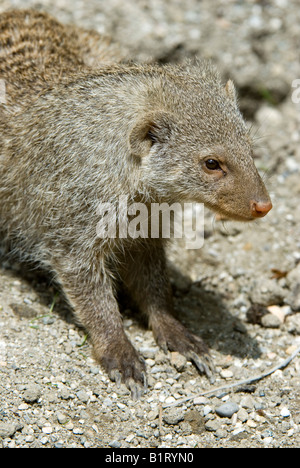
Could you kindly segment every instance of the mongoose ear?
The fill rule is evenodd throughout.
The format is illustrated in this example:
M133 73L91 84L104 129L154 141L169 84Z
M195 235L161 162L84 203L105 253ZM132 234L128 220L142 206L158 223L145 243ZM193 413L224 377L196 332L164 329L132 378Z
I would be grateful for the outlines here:
M129 137L129 142L132 154L137 157L142 157L147 155L154 144L158 142L162 143L166 141L171 131L169 113L162 111L155 111L144 116L134 127Z
M226 93L231 100L232 100L234 104L237 104L237 95L236 91L235 86L232 80L228 80L225 86L225 89Z

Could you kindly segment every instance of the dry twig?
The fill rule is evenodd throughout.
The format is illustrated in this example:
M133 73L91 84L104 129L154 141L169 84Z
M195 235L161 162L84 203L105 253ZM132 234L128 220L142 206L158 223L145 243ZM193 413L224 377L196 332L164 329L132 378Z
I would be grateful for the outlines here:
M201 396L211 395L212 396L217 394L225 390L229 390L229 389L241 386L250 384L258 381L272 374L276 371L285 368L300 352L300 345L290 357L284 360L283 362L272 368L266 372L254 377L236 382L222 386L211 388L210 390L203 392L181 399L177 401L163 406L163 408L178 406L186 402Z

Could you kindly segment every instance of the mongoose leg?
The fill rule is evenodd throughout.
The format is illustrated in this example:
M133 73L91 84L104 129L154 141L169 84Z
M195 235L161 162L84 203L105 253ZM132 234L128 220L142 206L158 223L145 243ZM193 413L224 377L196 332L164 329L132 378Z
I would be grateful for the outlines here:
M100 284L94 284L89 277L84 282L81 274L63 278L62 284L81 324L85 327L92 341L95 358L100 362L112 380L119 384L123 381L130 390L133 398L138 400L146 386L146 370L144 361L127 337L123 328L122 320L117 302L114 295L113 284L111 278L107 275L102 280Z
M136 250L126 257L127 271L125 275L124 281L129 291L139 307L142 313L146 315L149 326L152 330L157 343L165 352L170 351L176 351L182 354L195 364L199 371L206 374L210 381L214 381L213 372L213 365L210 357L208 348L201 338L190 332L173 316L173 301L170 283L168 278L164 251L162 243L157 239L140 250Z

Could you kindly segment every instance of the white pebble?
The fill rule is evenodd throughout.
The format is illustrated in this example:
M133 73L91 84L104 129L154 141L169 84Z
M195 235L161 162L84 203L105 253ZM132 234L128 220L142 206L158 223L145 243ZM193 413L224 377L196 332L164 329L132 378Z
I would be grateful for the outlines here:
M83 434L84 431L80 428L74 428L73 431L73 433L78 435Z
M212 413L212 409L209 405L205 405L203 409L203 415L204 417L210 413L211 411Z
M220 372L220 376L225 379L231 378L233 377L233 373L232 371L228 369L225 369Z
M50 434L54 431L53 430L51 426L46 426L42 428L42 432L45 434Z
M18 409L20 410L24 410L28 409L28 404L26 403L21 403L23 404L19 405Z
M267 437L263 439L263 443L266 445L267 445L273 442L273 437Z
M290 417L291 414L288 408L284 407L283 407L280 412L280 415L283 417Z
M165 403L168 404L175 402L175 398L173 396L169 396L171 397L167 397L165 400Z

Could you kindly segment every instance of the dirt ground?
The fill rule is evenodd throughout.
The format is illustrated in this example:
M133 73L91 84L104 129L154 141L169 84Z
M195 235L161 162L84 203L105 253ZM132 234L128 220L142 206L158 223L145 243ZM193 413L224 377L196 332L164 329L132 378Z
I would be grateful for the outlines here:
M235 1L119 0L38 0L0 0L0 13L13 6L19 8L30 6L50 12L63 22L74 23L112 35L138 61L180 62L187 57L209 57L217 64L225 80L230 76L237 85L242 110L252 128L255 141L255 161L272 195L273 209L267 217L253 224L217 221L209 212L205 212L205 242L200 250L188 250L180 243L172 244L169 254L171 275L177 314L189 329L203 337L210 347L216 368L216 381L214 388L249 379L269 371L293 355L300 345L300 107L295 80L299 79L300 10L298 0ZM18 264L8 263L3 259L0 271L0 447L101 447L124 448L280 447L295 448L300 446L300 361L298 353L285 368L275 370L265 379L204 395L212 386L205 377L199 375L193 365L176 353L165 354L156 346L151 332L144 329L137 314L124 306L124 325L127 334L146 360L150 388L140 401L132 401L126 387L116 388L92 357L91 347L84 330L77 327L70 312L49 279Z

